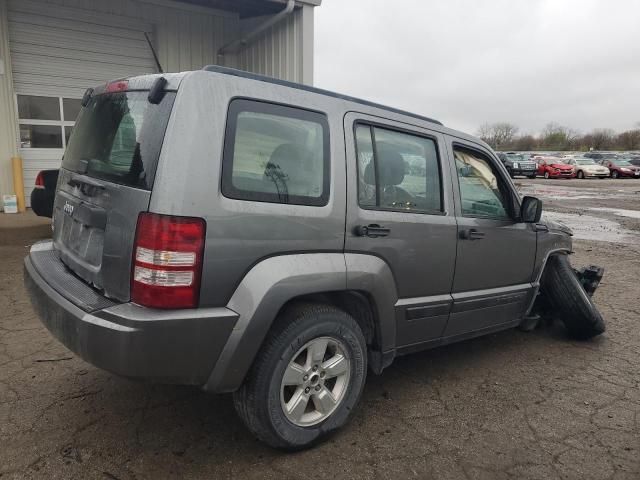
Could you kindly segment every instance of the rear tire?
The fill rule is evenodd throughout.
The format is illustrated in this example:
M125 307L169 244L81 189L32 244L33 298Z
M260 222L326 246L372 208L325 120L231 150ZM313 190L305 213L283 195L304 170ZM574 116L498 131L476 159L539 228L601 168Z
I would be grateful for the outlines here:
M360 399L365 382L367 369L367 349L363 333L355 320L345 312L329 305L315 304L299 304L286 309L278 318L256 358L248 375L240 389L234 393L234 405L238 414L250 431L260 440L272 447L285 450L299 450L310 447L345 425ZM341 377L328 369L341 358L347 360L346 364L341 364ZM328 342L321 360L313 360L320 346ZM333 392L330 398L326 392Z
M542 291L548 301L553 312L559 315L570 335L575 338L585 340L601 334L605 331L605 322L591 299L584 290L569 262L567 255L556 255L549 258L542 279Z

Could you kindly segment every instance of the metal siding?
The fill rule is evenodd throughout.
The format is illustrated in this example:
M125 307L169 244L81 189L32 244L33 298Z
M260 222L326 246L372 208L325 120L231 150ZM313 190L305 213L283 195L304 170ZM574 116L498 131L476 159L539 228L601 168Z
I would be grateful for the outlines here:
M5 55L5 69L14 75L0 75L0 99L3 107L0 112L0 140L8 135L13 141L3 142L0 161L0 193L12 192L9 157L15 154L16 118L12 86L16 93L73 97L80 97L86 87L101 83L109 79L155 71L155 65L142 32L150 32L161 64L166 71L194 70L208 64L219 64L292 81L311 83L312 79L308 72L313 58L302 58L313 36L312 23L302 21L313 12L310 6L298 8L284 20L269 29L248 46L236 54L216 55L220 47L238 38L240 21L237 15L201 9L195 10L169 4L154 4L136 0L8 0L0 0L1 6L8 7L8 37L12 55ZM41 169L58 167L62 153L61 149L20 149L24 160L25 194L27 202L37 173Z
M79 98L87 87L115 78L154 72L156 67L143 32L151 33L161 63L166 71L174 71L198 69L207 64L217 63L217 51L223 44L223 24L234 20L227 17L127 0L100 2L92 0L9 0L8 29L14 89L17 94L60 96ZM25 199L28 206L36 175L41 170L59 167L63 149L25 149L19 150L24 162ZM10 182L2 183L2 192L11 191ZM15 125L3 127L14 135ZM10 104L13 110L14 99L10 97Z
M24 94L80 97L87 87L115 78L153 72L155 68L151 54L143 34L144 30L150 30L150 25L133 18L100 13L56 5L49 5L29 0L11 0L9 4L9 32L12 66L14 77L14 88L17 94Z
M238 68L249 71L291 81L309 83L309 79L304 79L302 69L302 46L301 27L303 16L303 8L298 8L289 16L277 24L271 27L245 47L237 54Z

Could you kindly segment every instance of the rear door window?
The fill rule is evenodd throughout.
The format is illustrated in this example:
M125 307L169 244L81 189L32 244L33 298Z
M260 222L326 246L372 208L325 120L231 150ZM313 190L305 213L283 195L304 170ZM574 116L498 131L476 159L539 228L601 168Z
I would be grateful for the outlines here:
M146 90L95 95L86 106L82 108L70 136L68 146L63 158L62 166L66 169L116 183L147 189L151 189L166 128L176 92L166 92L160 104L152 104L148 102Z
M227 197L236 199L291 204L318 206L326 205L329 197L330 160L328 122L324 114L286 106L242 99L237 99L230 102L224 150L222 192Z
M442 196L439 163L436 144L433 139L403 132L358 123L355 130L358 165L358 194L359 204L362 208L425 213L442 213Z

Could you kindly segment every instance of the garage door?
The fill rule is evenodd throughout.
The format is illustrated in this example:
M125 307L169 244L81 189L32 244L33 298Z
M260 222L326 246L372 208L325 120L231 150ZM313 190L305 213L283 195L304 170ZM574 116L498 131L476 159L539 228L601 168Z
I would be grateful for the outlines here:
M11 0L8 5L9 39L20 134L19 151L24 163L25 194L27 203L38 171L49 168L58 168L69 135L80 107L79 102L86 88L115 78L155 72L155 64L143 32L151 32L153 26L135 18L103 14L89 10L66 7L30 0Z

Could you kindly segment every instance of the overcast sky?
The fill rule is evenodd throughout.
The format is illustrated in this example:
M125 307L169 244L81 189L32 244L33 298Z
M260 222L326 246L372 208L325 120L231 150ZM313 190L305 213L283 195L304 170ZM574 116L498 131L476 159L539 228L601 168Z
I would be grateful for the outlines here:
M509 121L518 125L522 133L537 133L547 122L554 121L581 131L607 127L620 131L635 127L640 120L640 0L325 0L315 11L315 86L363 98L436 118L448 126L476 134L479 125L485 122Z

